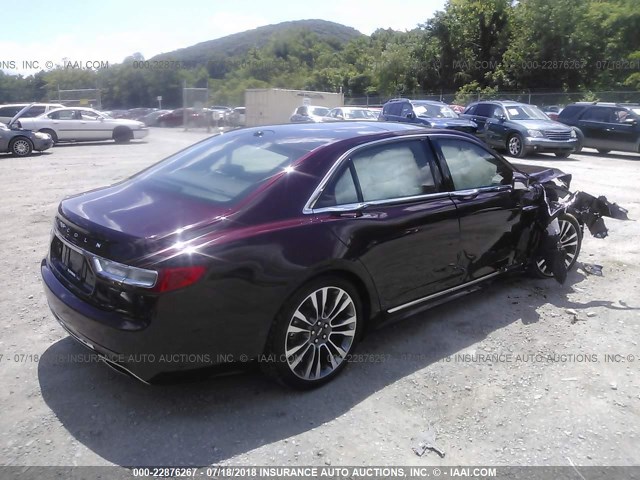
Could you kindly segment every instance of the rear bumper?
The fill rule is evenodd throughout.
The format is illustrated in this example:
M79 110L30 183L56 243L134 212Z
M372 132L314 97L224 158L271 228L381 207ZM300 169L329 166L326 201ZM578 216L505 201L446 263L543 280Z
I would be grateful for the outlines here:
M132 322L118 313L100 309L89 304L67 289L44 258L41 264L41 273L48 304L56 319L70 335L116 369L123 371L145 382L154 382L166 375L205 370L214 373L239 370L245 367L261 353L269 328L255 328L256 319L251 319L248 325L233 325L234 316L208 310L188 310L197 302L202 304L202 292L185 290L173 292L155 305L151 320L147 327L132 326ZM251 327L255 335L247 336L246 327Z

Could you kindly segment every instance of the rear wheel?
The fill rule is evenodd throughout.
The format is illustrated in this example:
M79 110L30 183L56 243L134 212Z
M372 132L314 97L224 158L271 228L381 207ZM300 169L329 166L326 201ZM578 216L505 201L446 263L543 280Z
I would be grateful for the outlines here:
M308 389L317 387L330 381L346 366L348 359L362 333L363 323L361 302L356 289L349 282L339 277L331 276L318 278L304 286L286 302L272 327L266 347L267 361L262 364L264 371L281 383L297 389Z
M524 142L522 136L518 134L513 134L508 138L507 145L508 154L514 157L521 158L526 155L526 151L524 146Z
M570 151L566 151L562 152L555 152L555 155L560 158L567 158L570 156L572 152Z
M32 153L33 149L33 145L31 141L27 138L23 137L18 137L11 141L10 146L10 150L13 155L20 157L24 157L28 156Z
M574 267L578 257L581 248L582 236L582 231L578 222L571 214L563 214L558 219L560 234L559 240L564 252L564 260L568 271ZM532 271L535 276L542 278L553 278L553 274L545 259L537 259L532 267Z
M598 149L598 152L601 154L607 154L611 151L608 149Z

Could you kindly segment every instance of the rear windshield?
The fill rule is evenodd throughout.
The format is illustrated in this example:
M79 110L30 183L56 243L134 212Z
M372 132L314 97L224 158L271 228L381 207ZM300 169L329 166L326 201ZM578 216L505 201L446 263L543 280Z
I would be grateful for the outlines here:
M272 130L246 131L219 135L180 152L153 167L140 173L135 180L152 183L154 187L217 204L233 204L246 196L269 178L282 172L307 153L329 142L329 139L298 136L294 138L278 135Z

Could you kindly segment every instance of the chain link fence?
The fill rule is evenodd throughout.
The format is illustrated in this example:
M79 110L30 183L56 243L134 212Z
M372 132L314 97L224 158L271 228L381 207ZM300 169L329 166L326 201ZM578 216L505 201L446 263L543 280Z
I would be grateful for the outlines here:
M446 93L436 94L430 93L406 95L402 97L417 100L428 100L439 101L449 104L459 104L465 106L475 101L491 99L510 100L532 104L542 107L555 105L562 106L579 101L595 101L619 103L640 103L640 91L608 91L590 92L497 92L489 94L480 92L469 94ZM345 96L345 105L354 106L360 106L381 107L386 101L398 97L382 96Z
M185 130L196 129L205 129L209 132L213 123L212 112L207 107L209 99L209 92L208 88L190 88L183 85L183 126Z
M50 102L63 104L68 107L87 107L94 108L98 110L102 110L101 97L101 90L98 88L76 89L62 89L58 88L56 93L50 98Z

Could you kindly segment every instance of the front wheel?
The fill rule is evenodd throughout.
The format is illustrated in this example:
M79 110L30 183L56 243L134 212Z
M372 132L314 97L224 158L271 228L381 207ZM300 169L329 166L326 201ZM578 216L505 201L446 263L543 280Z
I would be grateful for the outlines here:
M512 134L508 139L507 146L508 154L514 157L521 158L526 155L526 151L524 146L524 142L522 136L518 134Z
M568 272L574 267L581 249L582 235L582 230L578 222L575 217L569 214L561 214L558 218L560 232L559 237L559 241L564 253L564 261ZM532 272L536 277L543 278L553 278L553 274L545 259L536 259L532 267Z
M132 139L133 135L131 131L127 128L120 128L116 130L115 130L113 134L113 138L116 143L120 143L120 144L129 142Z
M570 151L565 151L561 152L555 152L555 155L560 158L567 158L570 156L572 152Z
M10 150L15 156L20 157L24 157L28 156L32 153L33 149L33 145L29 139L20 137L13 140L10 145Z
M608 149L598 149L597 151L601 154L607 154L611 151Z
M363 326L362 307L357 290L347 281L339 277L330 276L317 279L304 286L286 302L273 324L266 347L266 360L262 365L264 371L284 385L299 389L308 389L320 386L335 378L346 365L349 357L362 333Z

